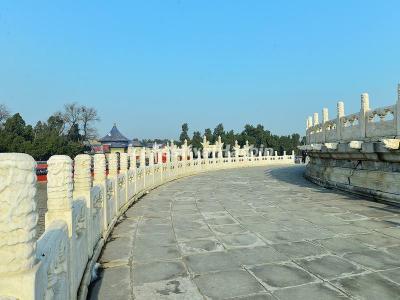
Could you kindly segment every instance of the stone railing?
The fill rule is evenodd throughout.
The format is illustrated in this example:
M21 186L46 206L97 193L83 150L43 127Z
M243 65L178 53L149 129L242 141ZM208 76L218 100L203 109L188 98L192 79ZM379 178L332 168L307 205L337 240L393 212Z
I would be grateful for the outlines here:
M309 158L305 173L306 177L314 182L327 187L332 187L382 200L400 204L400 144L400 86L399 84L397 104L376 109L370 109L368 94L361 94L361 112L345 116L343 102L338 102L338 117L333 120L328 120L328 113L326 109L323 110L323 123L318 123L318 114L314 113L314 118L309 117L307 121L307 145L302 145L299 149L307 151Z
M328 114L328 109L324 108L322 112L322 123L319 122L318 113L314 113L313 117L308 117L306 134L307 144L313 144L332 143L348 141L374 141L382 139L392 139L396 137L400 137L400 83L398 89L398 98L396 104L371 110L369 103L369 96L366 92L361 95L361 108L359 112L345 116L343 102L338 102L337 107L337 117L329 121Z
M222 169L294 163L294 155L272 156L231 156L228 151L227 157L217 156L193 159L193 152L179 160L175 153L167 153L167 162L162 163L161 151L152 152L146 157L146 152L143 148L140 152L140 164L136 162L137 157L135 152L108 155L108 174L106 170L106 156L102 154L89 155L85 154L79 155L73 160L67 156L52 156L48 161L47 190L47 212L45 216L45 231L37 241L36 237L38 214L36 208L36 185L35 162L29 155L16 153L4 153L0 155L0 299L85 299L93 267L108 236L117 220L134 201L150 190L164 183L181 177L209 171Z

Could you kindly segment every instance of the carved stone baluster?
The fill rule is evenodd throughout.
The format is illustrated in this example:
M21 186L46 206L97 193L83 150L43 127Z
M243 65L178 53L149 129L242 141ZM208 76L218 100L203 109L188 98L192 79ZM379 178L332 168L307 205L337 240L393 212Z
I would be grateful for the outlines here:
M337 104L337 124L336 128L337 132L337 139L338 141L342 140L342 134L344 123L343 125L342 119L345 115L344 104L344 102L340 101Z
M108 158L108 162L109 176L112 177L117 177L118 173L118 157L117 153L110 153Z
M108 196L107 187L106 164L105 154L94 154L94 184L101 188L101 195L99 201L102 201L95 206L99 209L103 208L102 209L102 220L103 220L102 224L102 228L99 228L100 233L105 234L108 228L109 221L107 216L110 215L108 203L109 199Z
M48 161L47 188L47 210L45 223L47 228L50 225L52 221L60 219L64 220L68 226L69 237L72 237L72 210L73 188L73 162L70 157L63 155L56 155L51 157Z
M328 122L329 118L328 113L328 108L323 108L322 113L322 122L321 127L323 135L323 138L321 142L326 142L326 127L325 123Z
M1 214L0 221L0 276L10 272L22 272L30 270L35 265L35 258L36 238L38 215L36 208L37 204L35 199L36 189L36 179L35 168L36 164L32 157L26 154L8 153L0 153L0 210ZM1 295L5 286L1 283L2 279L0 278L0 292ZM20 288L24 288L21 277ZM19 284L15 283L14 287Z
M106 179L106 162L104 154L95 154L94 157L94 183L97 184L103 184Z
M77 291L79 280L78 277L82 267L81 263L77 257L86 257L85 262L87 261L87 244L83 242L84 248L78 248L78 231L82 228L79 223L79 219L86 219L82 212L86 213L81 204L82 214L78 213L76 220L74 220L73 197L73 162L70 157L63 155L56 155L51 157L48 161L47 188L48 199L47 204L48 209L45 220L46 230L50 230L53 222L57 222L59 219L66 222L68 229L68 235L70 239L70 267L71 265L70 287L71 295L75 295Z
M74 162L74 188L73 193L74 199L81 199L85 202L86 206L86 223L88 243L88 253L89 257L92 255L95 241L94 237L92 219L93 221L92 214L95 214L94 204L92 201L91 190L92 186L91 165L91 156L87 154L80 154L75 157Z
M366 117L368 111L370 110L369 105L369 96L367 93L363 93L361 96L361 107L359 120L360 130L360 138L363 139L366 137L366 129L368 121Z
M118 205L119 201L119 196L118 175L118 154L116 153L110 153L108 157L109 178L107 179L111 182L113 189L113 208L114 213L112 214L112 218L119 213L119 209Z
M128 175L128 154L126 153L121 153L120 156L120 170L121 182L123 179L123 182L125 190L125 199L120 199L120 203L127 203L129 199L129 191L128 186L129 182Z
M135 195L137 190L136 185L136 177L137 165L136 154L136 150L134 147L129 155L130 161L130 169L131 183L129 184L133 184L132 191L132 195Z

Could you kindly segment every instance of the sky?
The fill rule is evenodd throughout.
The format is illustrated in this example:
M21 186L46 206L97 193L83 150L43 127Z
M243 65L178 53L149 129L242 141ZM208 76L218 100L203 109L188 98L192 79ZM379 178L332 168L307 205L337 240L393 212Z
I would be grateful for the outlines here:
M355 1L351 0L319 1L185 0L135 1L31 1L2 0L0 4L0 103L6 104L13 113L19 112L28 123L33 125L39 120L45 120L54 112L62 109L65 103L75 102L97 108L101 120L97 125L100 137L105 135L115 122L122 133L131 138L178 138L182 122L187 122L191 131L214 127L221 122L226 129L242 130L245 124L262 124L276 134L304 133L306 118L324 107L329 109L330 117L335 118L337 101L344 100L346 114L360 110L360 93L369 92L371 108L396 103L397 84L400 80L400 1Z

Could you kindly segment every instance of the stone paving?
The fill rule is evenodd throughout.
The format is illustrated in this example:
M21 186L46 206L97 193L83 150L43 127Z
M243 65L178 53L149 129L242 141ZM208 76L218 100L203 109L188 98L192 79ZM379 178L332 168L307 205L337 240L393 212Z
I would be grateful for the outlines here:
M102 269L99 280L92 285L89 297L93 299L306 299L400 299L400 208L365 200L318 187L302 178L302 167L279 167L273 168L252 168L212 172L171 182L152 191L129 209L113 232L100 258Z

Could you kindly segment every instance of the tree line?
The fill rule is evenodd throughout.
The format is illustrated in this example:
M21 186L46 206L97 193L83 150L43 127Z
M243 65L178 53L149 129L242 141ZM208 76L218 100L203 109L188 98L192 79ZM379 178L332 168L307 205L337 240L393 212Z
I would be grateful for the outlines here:
M297 154L298 152L297 146L304 143L304 136L302 139L299 134L295 133L288 135L283 135L281 136L273 134L262 125L259 124L255 126L253 125L247 124L241 132L236 133L232 130L226 131L222 123L218 124L212 131L210 128L205 129L203 134L199 131L194 131L191 138L189 135L189 127L187 123L183 123L181 133L179 139L180 143L183 143L185 139L191 144L193 148L201 149L204 135L211 144L213 144L218 140L218 136L221 136L221 139L225 146L230 146L231 151L237 139L239 145L244 146L247 140L254 148L271 148L278 152L281 155L285 151L290 154L293 149Z
M73 157L89 149L90 139L95 138L97 133L94 125L99 119L96 109L75 103L64 104L63 110L54 113L45 121L38 121L35 126L28 125L20 114L16 113L12 115L5 105L0 104L0 152L20 152L29 154L37 160L47 160L50 156L58 154Z

